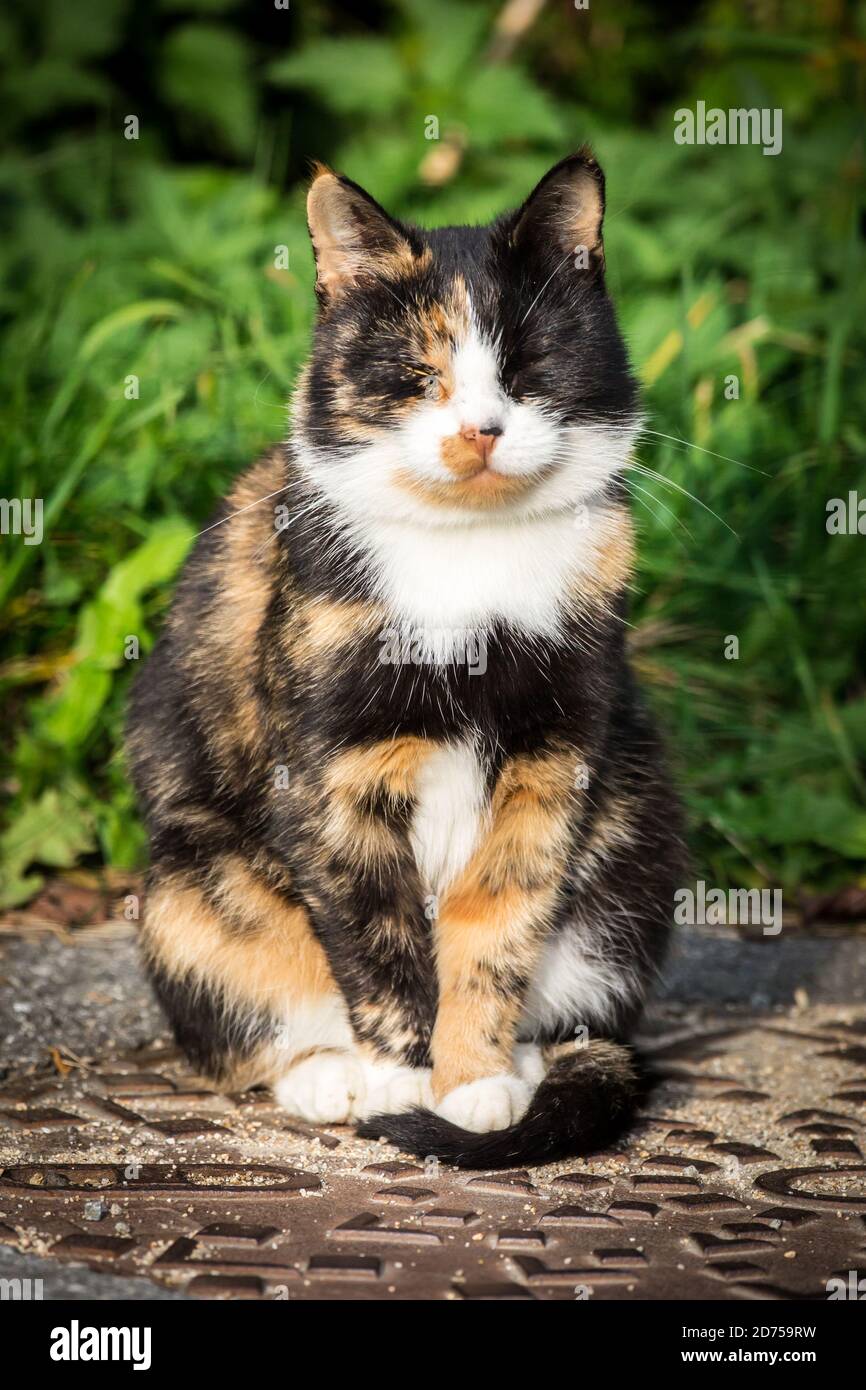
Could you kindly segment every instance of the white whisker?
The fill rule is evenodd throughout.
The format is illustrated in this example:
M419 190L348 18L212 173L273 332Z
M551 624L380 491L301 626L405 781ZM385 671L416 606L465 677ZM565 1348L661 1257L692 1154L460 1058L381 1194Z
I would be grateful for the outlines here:
M711 515L733 535L738 538L738 534L729 524L701 499L672 480L665 477L660 473L634 459L629 463L629 468L634 468L646 476L654 479L674 489L700 506Z
M562 267L571 257L573 252L570 250L563 259L554 269L533 300L520 322L517 327L521 327L554 277Z
M642 426L641 428L643 433L654 435L669 441L681 444L687 448L692 448L716 458L761 474L767 477L773 476L764 470L752 465L721 454L690 441Z
M293 485L289 483L282 487L222 518L218 521L206 527L196 535L198 537L253 508L261 504L261 503L286 491Z
M643 488L632 480L624 480L625 485L633 497L635 489L651 499L660 507L680 526L685 530L690 539L694 540L694 536L685 525L681 518L677 517L676 513L647 489ZM668 527L666 529L670 532L672 528ZM640 501L636 496L634 501ZM647 503L643 503L644 506L647 507Z

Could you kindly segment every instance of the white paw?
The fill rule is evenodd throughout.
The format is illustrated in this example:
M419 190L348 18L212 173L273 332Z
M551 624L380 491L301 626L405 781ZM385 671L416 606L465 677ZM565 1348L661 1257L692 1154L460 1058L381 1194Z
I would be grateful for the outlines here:
M274 1094L279 1104L292 1114L313 1123L345 1123L356 1118L363 1106L365 1087L361 1064L352 1053L318 1053L300 1062L289 1070L274 1086Z
M544 1080L547 1070L543 1057L542 1050L536 1043L517 1044L514 1049L514 1069L517 1075L535 1088Z
M395 1063L362 1061L362 1065L365 1087L365 1095L362 1119L377 1114L395 1114L407 1111L416 1106L432 1108L434 1102L432 1093L430 1069L415 1068Z
M505 1128L517 1122L526 1111L534 1088L526 1081L516 1076L503 1074L461 1085L444 1097L436 1108L437 1114L464 1129L476 1132L487 1132Z

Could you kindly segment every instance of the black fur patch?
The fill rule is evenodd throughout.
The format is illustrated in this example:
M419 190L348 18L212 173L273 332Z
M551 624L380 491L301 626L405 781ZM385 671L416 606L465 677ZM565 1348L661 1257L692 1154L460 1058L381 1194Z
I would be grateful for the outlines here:
M274 1037L275 1021L263 1011L242 1013L235 1009L227 1010L218 993L189 976L170 976L156 964L151 964L149 974L155 993L170 1023L179 1046L196 1069L218 1081L226 1080L231 1068L253 1056L263 1044Z

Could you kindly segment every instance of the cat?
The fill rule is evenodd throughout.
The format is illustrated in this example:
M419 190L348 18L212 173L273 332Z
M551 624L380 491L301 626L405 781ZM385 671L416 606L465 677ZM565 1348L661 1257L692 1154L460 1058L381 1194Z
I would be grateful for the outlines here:
M319 305L311 355L294 393L292 436L240 479L189 557L164 629L131 693L127 755L150 834L151 869L141 943L154 988L191 1063L226 1087L269 1085L286 1110L312 1123L358 1123L360 1135L388 1138L405 1151L475 1168L537 1162L602 1146L627 1121L639 1080L627 1038L662 959L683 862L680 814L658 735L635 687L624 645L634 541L622 476L640 420L637 390L604 281L604 174L586 147L554 166L519 208L485 226L416 227L394 219L351 179L316 165L307 200Z

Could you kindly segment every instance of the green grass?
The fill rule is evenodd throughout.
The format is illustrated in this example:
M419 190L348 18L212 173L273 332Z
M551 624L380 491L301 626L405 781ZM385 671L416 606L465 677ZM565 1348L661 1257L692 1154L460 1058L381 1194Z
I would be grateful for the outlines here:
M826 891L866 873L864 619L866 536L826 534L826 501L866 487L864 385L863 126L839 34L806 35L794 52L782 34L739 36L723 27L727 6L707 6L708 34L681 32L682 90L639 118L627 102L660 53L651 43L616 67L606 50L599 56L616 111L592 101L592 73L564 77L533 41L503 68L488 61L492 7L406 2L384 41L348 31L330 51L322 28L238 80L324 112L326 136L308 154L329 157L400 213L425 221L482 220L516 201L563 151L590 137L608 175L607 251L610 283L644 388L647 428L636 457L662 479L632 472L641 557L633 612L635 657L665 725L689 809L697 865L712 882ZM37 547L3 536L1 686L10 734L3 751L7 812L2 903L26 902L50 867L141 864L145 846L118 752L125 691L134 665L123 653L128 635L146 652L158 631L184 551L233 476L285 430L285 402L306 351L314 304L300 180L281 191L274 171L273 128L237 95L215 114L209 88L196 113L231 153L175 165L155 143L124 141L120 116L35 141L26 130L0 165L3 228L1 497L43 497L46 540ZM697 98L728 104L785 105L784 153L674 145L672 110ZM443 140L455 149L455 176L432 188L418 172L432 147L422 136L427 113L442 112ZM275 247L288 246L289 270L275 269ZM725 379L738 377L739 399L725 399ZM739 638L739 659L725 659L727 637ZM835 53L832 77L813 58ZM138 399L126 398L129 377L139 378ZM187 37L176 62L192 65Z

